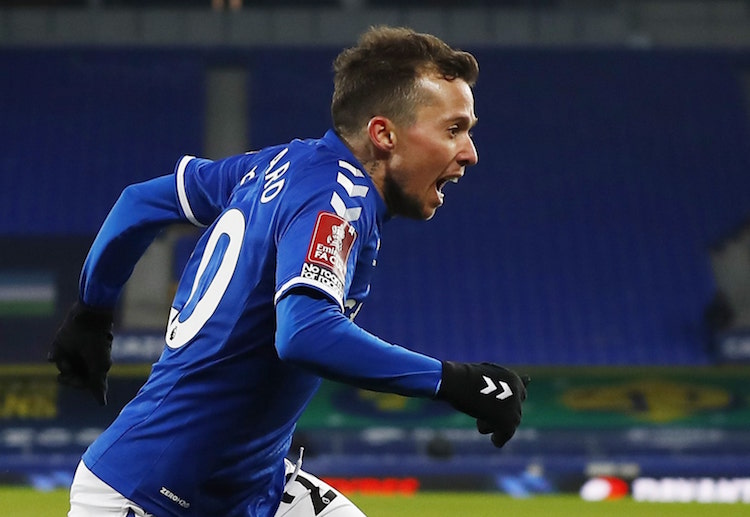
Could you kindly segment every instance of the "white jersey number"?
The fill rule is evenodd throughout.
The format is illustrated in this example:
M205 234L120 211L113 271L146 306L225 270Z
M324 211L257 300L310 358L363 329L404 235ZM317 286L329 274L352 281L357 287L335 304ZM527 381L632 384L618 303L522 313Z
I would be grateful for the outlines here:
M236 269L245 233L245 217L239 209L230 209L220 217L210 235L197 270L188 301L179 313L172 308L166 334L166 343L171 349L176 349L184 345L197 335L200 330L214 313L223 296Z

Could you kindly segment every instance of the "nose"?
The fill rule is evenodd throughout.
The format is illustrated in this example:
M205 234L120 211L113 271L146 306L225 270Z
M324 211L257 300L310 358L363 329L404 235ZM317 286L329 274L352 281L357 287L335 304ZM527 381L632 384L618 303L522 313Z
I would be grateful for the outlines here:
M458 156L457 157L458 162L461 166L466 167L474 165L478 162L478 154L472 138L467 135L465 143Z

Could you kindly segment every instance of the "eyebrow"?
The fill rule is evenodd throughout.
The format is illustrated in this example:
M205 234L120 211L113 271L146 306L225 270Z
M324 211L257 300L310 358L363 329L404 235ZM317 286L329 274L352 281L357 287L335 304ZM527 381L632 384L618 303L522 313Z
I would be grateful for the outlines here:
M466 125L468 126L468 129L473 129L477 124L480 118L476 117L472 117L472 118L461 115L456 117L452 119L452 122L457 124Z

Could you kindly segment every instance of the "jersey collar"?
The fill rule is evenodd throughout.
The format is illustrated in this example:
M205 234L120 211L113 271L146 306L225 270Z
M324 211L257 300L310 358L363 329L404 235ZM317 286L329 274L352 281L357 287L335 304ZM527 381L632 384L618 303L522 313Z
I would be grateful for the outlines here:
M378 194L374 184L370 176L366 172L364 167L340 138L333 129L329 129L325 134L322 140L331 150L345 160L364 172L364 176L371 188L376 193L375 197L377 205L377 217L379 224L387 222L391 217L388 212L387 207L382 197Z

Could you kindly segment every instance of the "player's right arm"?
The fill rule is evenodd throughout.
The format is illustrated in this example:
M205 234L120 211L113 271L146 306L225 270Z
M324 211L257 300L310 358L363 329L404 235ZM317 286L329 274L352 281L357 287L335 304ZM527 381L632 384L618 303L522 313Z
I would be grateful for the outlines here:
M63 384L90 390L101 405L106 403L107 375L112 363L110 355L112 342L113 312L123 287L138 261L160 231L172 223L189 222L199 226L209 225L224 208L234 187L247 172L245 167L253 158L248 155L240 155L217 162L186 156L178 162L174 174L131 185L124 189L103 223L89 251L80 276L79 299L74 303L54 338L47 360L57 365L59 371L58 380Z
M199 227L209 226L224 209L236 185L241 181L252 161L252 155L239 155L216 161L188 156L182 157L176 165L174 173L126 187L106 218L86 258L80 280L80 301L86 305L101 308L111 308L115 306L123 287L141 256L161 231L173 223L190 223Z

